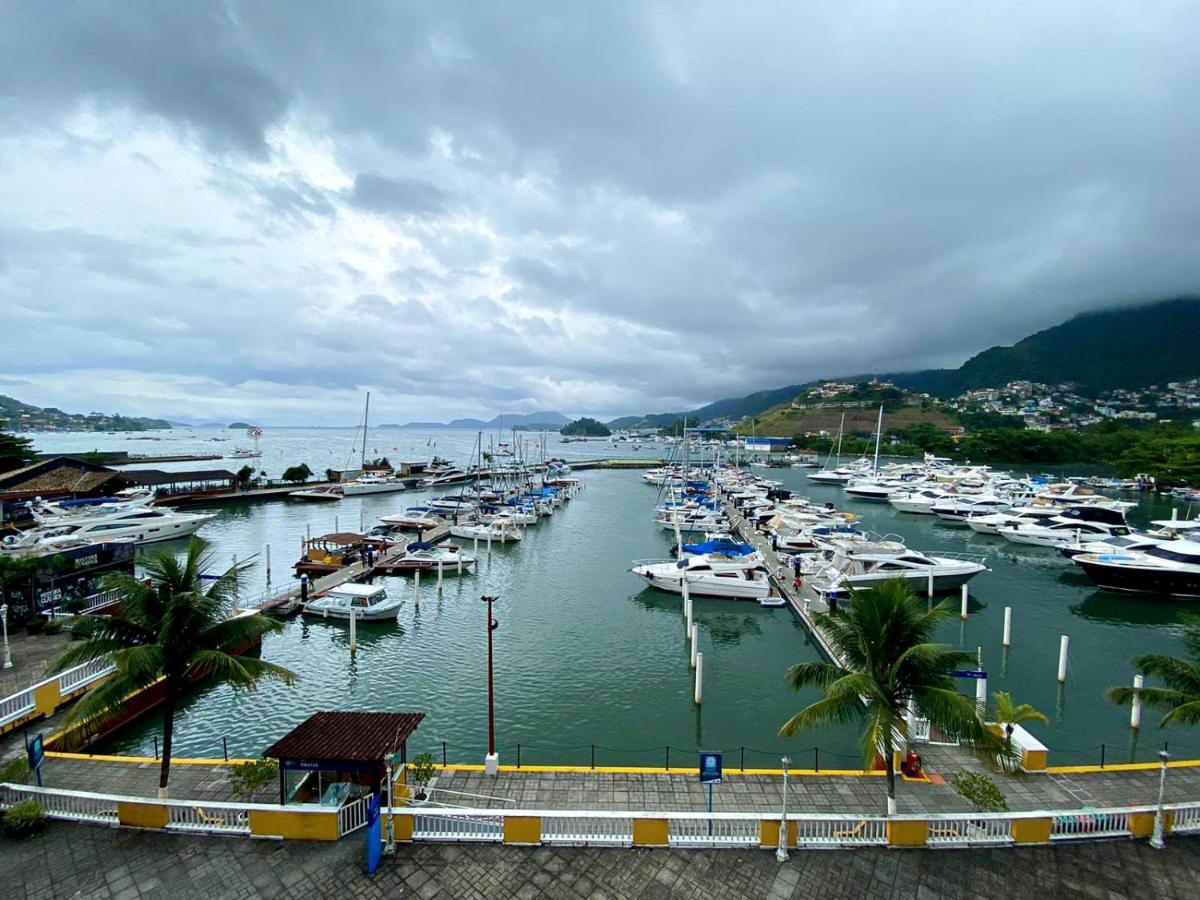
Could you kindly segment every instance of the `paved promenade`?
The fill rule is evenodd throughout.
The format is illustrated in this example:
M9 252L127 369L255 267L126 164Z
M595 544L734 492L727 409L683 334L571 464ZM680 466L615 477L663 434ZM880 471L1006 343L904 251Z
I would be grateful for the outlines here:
M707 788L699 783L695 772L650 773L506 771L491 777L479 771L450 771L440 773L433 797L443 804L488 808L701 811L707 808ZM964 767L984 771L998 783L1013 811L1152 804L1157 800L1158 770L1115 771L1007 776L992 772L961 751L927 746L925 757L931 781L897 781L898 812L913 814L969 812L971 807L948 783L955 772ZM44 763L43 778L45 786L111 794L154 797L157 788L159 767L155 762L136 763L50 758ZM797 775L789 780L789 808L797 812L883 814L886 788L884 776ZM781 804L782 779L776 775L730 775L714 789L714 810L777 813ZM226 765L176 764L172 766L170 795L174 798L216 801L231 799ZM1167 784L1167 803L1200 800L1200 766L1170 768ZM277 803L277 788L270 784L255 798L257 802Z
M1166 850L1156 851L1140 840L995 850L914 850L794 851L782 866L767 850L685 851L426 844L401 847L395 857L385 859L373 880L362 873L363 842L355 839L329 844L158 834L93 826L55 823L41 836L22 842L0 841L0 896L7 898L85 898L99 900L216 900L283 897L336 898L416 897L425 900L530 900L536 898L635 900L727 900L737 898L848 900L867 897L973 900L1008 898L1193 898L1200 895L1200 838L1169 838Z

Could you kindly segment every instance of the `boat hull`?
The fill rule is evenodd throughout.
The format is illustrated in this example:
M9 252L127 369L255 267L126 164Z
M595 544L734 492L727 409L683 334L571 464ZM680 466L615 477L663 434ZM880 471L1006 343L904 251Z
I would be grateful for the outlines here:
M1076 559L1075 561L1099 589L1114 591L1200 599L1200 572L1194 572L1115 565Z

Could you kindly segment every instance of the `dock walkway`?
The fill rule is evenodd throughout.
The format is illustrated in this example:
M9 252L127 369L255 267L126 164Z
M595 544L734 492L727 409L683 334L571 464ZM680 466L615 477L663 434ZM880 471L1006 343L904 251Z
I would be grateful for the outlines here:
M345 584L362 580L377 574L388 574L394 562L406 552L408 541L401 541L367 563L366 559L309 581L309 598L318 597ZM255 609L266 612L285 608L297 602L301 595L301 588L298 582L280 591L274 592L270 590L261 596L239 603L240 609ZM436 543L448 538L451 526L443 524L425 533L421 539L427 542Z

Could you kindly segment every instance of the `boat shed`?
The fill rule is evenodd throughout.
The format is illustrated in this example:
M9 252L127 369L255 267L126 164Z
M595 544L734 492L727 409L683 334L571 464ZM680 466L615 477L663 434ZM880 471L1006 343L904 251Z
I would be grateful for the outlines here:
M125 473L68 456L62 456L40 461L28 466L0 474L0 521L28 519L25 502L37 498L85 498L109 496L134 484Z
M235 489L237 476L233 472L223 469L176 471L166 471L154 469L137 469L120 472L132 485L152 489L160 496L204 494L202 493L231 491Z
M388 771L394 762L407 764L407 742L426 715L422 713L324 711L315 713L265 751L263 756L278 760L280 772L280 803L310 803L336 807L357 797L379 792L386 781Z

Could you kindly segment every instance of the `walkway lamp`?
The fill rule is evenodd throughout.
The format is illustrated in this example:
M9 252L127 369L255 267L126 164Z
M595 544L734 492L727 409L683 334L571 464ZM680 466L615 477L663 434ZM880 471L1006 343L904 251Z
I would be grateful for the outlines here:
M1154 823L1152 836L1149 843L1152 848L1159 849L1164 849L1164 808L1165 783L1168 767L1169 753L1164 749L1158 754L1161 765L1157 808Z
M488 696L488 726L489 736L488 753L485 759L485 773L495 775L498 771L498 756L495 749L494 704L493 642L493 633L498 626L498 622L492 616L492 605L499 597L492 595L486 595L480 598L487 604L488 622L487 644Z
M7 625L8 604L4 604L0 606L0 624L3 628L3 668L7 669L13 666L8 638Z
M782 808L778 843L776 853L776 858L780 863L787 861L789 857L787 846L787 800L788 776L791 759L785 756L781 759L783 772L782 793Z

